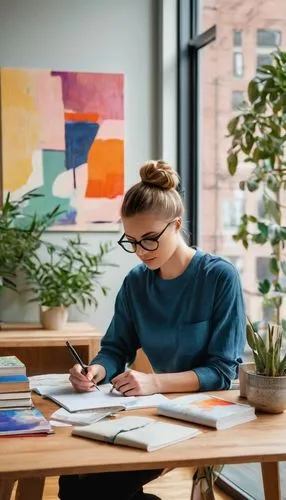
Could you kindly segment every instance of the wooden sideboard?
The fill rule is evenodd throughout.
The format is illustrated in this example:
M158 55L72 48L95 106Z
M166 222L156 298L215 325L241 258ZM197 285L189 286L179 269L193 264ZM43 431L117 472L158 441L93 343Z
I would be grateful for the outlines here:
M47 373L66 373L75 362L65 344L68 339L76 348L81 357L85 363L89 363L99 350L102 334L97 331L94 327L88 324L75 322L69 323L61 330L57 331L43 329L40 324L31 323L5 324L1 325L0 334L0 356L11 355L16 355L26 366L28 376Z

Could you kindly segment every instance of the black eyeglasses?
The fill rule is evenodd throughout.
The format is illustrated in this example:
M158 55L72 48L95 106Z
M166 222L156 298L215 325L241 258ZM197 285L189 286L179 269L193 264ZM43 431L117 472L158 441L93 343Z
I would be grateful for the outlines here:
M134 239L123 239L126 238L125 232L117 243L127 252L131 253L135 253L138 245L145 250L150 251L154 251L158 249L159 245L159 239L163 234L171 223L175 221L170 221L165 227L157 236L148 238L144 238L138 241Z

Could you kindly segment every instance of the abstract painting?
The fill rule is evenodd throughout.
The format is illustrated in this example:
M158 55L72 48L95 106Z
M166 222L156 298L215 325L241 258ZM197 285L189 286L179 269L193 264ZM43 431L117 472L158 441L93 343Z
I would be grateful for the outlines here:
M32 192L42 196L32 197L24 206L24 216L36 214L43 215L59 206L62 212L52 230L90 231L117 228L124 187L124 78L122 74L71 72L31 69L1 68L0 72L0 106L2 135L1 154L3 193L11 192L11 199L20 199L24 194Z

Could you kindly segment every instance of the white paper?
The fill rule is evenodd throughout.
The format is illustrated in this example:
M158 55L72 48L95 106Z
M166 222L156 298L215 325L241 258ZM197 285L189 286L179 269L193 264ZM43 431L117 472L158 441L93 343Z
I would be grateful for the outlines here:
M104 412L101 410L96 410L85 412L77 412L71 413L64 409L65 408L61 408L54 412L51 416L52 421L54 421L57 423L55 425L59 424L74 425L72 424L81 425L86 425L94 423L107 417L113 414L112 412Z
M30 385L31 389L37 388L41 386L55 386L70 385L69 377L69 373L64 373L66 374L48 374L31 376L29 377Z
M134 400L126 402L125 405L126 410L138 409L156 407L165 402L169 400L168 399L167 397L161 394L152 394L154 395L140 396L135 396Z
M110 392L113 387L110 383L97 385L97 388L90 392L80 393L75 392L70 382L67 374L52 374L47 375L31 377L31 389L44 397L48 397L70 412L84 411L94 409L107 409L115 407L118 409L136 409L152 407L156 407L169 399L161 394L155 394L147 396L124 396L118 391L114 389Z

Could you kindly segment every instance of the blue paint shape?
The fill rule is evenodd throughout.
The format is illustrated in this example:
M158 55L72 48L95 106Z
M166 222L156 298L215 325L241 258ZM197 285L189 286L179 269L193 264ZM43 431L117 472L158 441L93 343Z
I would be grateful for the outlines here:
M66 212L65 213L65 214L59 217L57 223L63 225L69 225L76 224L76 220L77 212L75 209L72 208Z
M65 124L66 157L66 169L75 169L82 164L87 163L88 153L93 142L96 136L97 132L99 128L99 124L95 123L81 122L70 122L66 121ZM76 175L74 175L74 188L76 188Z

